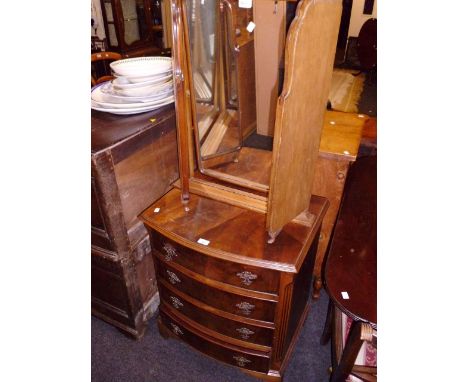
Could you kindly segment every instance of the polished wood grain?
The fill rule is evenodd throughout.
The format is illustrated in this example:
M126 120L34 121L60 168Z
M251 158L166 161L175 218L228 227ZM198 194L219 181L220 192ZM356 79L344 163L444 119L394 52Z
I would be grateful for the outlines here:
M167 307L170 311L176 310L192 321L200 324L200 329L209 335L214 336L218 334L224 335L224 340L235 345L251 348L255 350L266 351L270 351L273 340L273 329L267 327L255 325L241 321L235 316L226 314L227 312L217 310L209 305L202 303L179 291L168 283L161 280L160 285L161 300Z
M354 365L357 356L364 342L372 343L375 349L377 345L377 312L376 305L377 299L376 270L377 250L376 241L377 221L376 217L377 207L377 156L359 157L350 170L344 197L333 236L324 274L326 286L330 299L326 322L320 343L325 344L332 338L332 372L330 376L330 382L342 382L351 374L365 381L377 381L377 367ZM343 326L342 319L348 315L353 321L345 343L343 336ZM343 298L342 292L347 292L349 298Z
M291 222L285 226L283 233L272 245L265 242L265 214L193 194L185 208L180 204L180 190L173 189L145 210L140 216L151 233L153 253L159 289L162 294L161 315L159 323L161 334L176 336L207 355L227 363L236 365L256 377L273 381L281 381L311 304L310 293L312 282L312 272L321 224L329 202L323 198L312 196L308 212L314 217L312 226L305 226ZM236 363L230 362L233 349L240 352L244 358L236 358ZM213 351L213 344L221 346L221 350ZM267 359L254 358L263 354ZM198 337L184 336L188 332ZM200 243L200 239L206 240L205 245ZM254 356L252 360L245 355Z
M279 272L256 267L249 266L208 257L196 251L184 247L174 241L152 232L151 237L155 255L162 261L169 263L175 263L200 274L202 274L211 279L239 287L270 293L276 293L279 282Z
M174 188L143 212L140 217L148 228L156 230L166 237L192 249L220 259L225 259L247 265L260 266L265 268L289 272L295 272L299 269L313 239L319 231L319 225L315 224L312 228L293 223L286 224L282 233L277 239L276 245L269 245L266 240L267 234L264 229L265 225L265 215L196 195L191 195L187 212L180 203L180 191ZM310 200L309 212L315 217L314 222L321 222L329 205L326 199L314 196ZM207 247L196 242L201 238L211 241ZM154 211L159 208L158 212Z
M178 337L201 352L218 360L237 367L263 372L268 372L269 358L267 354L248 349L230 345L217 339L204 335L189 324L171 314L162 307L160 318L162 323Z
M260 321L269 322L274 322L275 301L274 300L275 296L270 296L265 294L263 299L255 297L250 297L248 293L244 292L244 295L238 294L243 292L242 290L233 288L221 283L210 280L202 275L194 274L186 269L173 264L169 265L156 258L156 264L158 271L158 277L173 285L182 292L206 304L241 317L245 317Z
M272 240L278 233L286 223L307 209L310 197L316 159L318 155L321 133L333 68L333 64L342 6L340 1L310 1L304 0L299 3L295 17L289 29L285 54L285 80L282 94L278 99L276 114L272 164L266 227Z
M343 205L340 211L327 260L324 272L326 288L331 298L339 309L351 317L370 324L375 328L377 323L377 203L377 185L376 180L377 156L359 158L351 170L347 182ZM342 299L341 291L347 291L350 299Z

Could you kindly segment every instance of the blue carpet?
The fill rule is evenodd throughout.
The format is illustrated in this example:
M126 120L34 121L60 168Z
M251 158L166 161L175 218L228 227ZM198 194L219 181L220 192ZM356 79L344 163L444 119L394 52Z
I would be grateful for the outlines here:
M193 382L251 382L259 380L243 373L238 369L216 361L194 350L187 345L175 339L165 339L160 336L154 319L152 319L145 335L139 342L126 336L112 326L92 316L92 381L97 382ZM302 330L283 380L285 382L324 382L328 380L327 370L330 365L330 345L321 346L319 342L326 315L328 300L326 293L322 291L320 298L314 302Z

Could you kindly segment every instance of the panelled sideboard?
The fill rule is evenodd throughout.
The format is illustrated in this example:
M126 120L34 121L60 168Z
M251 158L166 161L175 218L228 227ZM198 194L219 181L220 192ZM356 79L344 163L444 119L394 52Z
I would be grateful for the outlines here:
M91 264L92 314L118 327L136 338L140 338L144 333L148 320L153 316L159 305L159 296L156 285L155 275L148 234L142 223L136 216L155 200L165 194L178 177L178 165L174 107L172 105L156 111L124 117L92 110L91 121L91 196L92 208L91 231Z

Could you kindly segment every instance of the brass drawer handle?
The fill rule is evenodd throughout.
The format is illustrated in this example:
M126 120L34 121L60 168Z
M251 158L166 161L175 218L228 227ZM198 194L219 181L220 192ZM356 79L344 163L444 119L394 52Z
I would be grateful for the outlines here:
M253 280L257 279L258 276L248 271L244 271L236 274L242 281L240 282L243 284L247 285L247 286L251 285Z
M171 324L172 328L174 333L177 335L182 335L184 334L182 330L176 325L172 323Z
M254 332L248 329L249 328L241 327L243 328L239 328L235 330L240 333L240 337L243 339L248 339Z
M177 297L171 296L170 299L174 308L179 309L184 306L183 304Z
M177 283L180 283L181 281L176 274L168 270L166 270L167 273L169 278L169 282L174 285Z
M169 262L170 261L175 257L179 256L178 255L175 248L169 243L164 243L163 248L164 249L166 253L164 256L165 260Z
M244 301L245 302L243 302L236 304L236 307L238 307L244 315L250 315L252 311L255 307L256 306L249 303Z
M236 362L240 367L244 367L247 363L251 363L251 361L246 358L242 356L233 356L233 357L236 361Z

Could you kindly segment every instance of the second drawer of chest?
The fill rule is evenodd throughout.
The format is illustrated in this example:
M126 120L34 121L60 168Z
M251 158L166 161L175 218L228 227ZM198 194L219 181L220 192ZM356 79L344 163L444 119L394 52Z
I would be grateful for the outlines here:
M273 328L262 327L253 325L224 317L214 313L216 310L191 298L176 291L163 280L159 285L160 290L161 301L169 305L183 314L190 319L207 328L212 331L216 332L234 339L234 342L239 341L271 347L273 336ZM249 344L241 343L241 346L249 346ZM265 351L269 349L259 349Z
M157 272L159 277L167 281L176 289L206 304L216 308L239 316L273 323L274 321L276 302L271 300L255 298L218 289L201 281L198 281L191 277L161 261L156 259Z
M279 272L274 270L237 263L216 258L187 248L155 232L151 232L152 244L158 255L161 259L169 263L173 262L179 264L185 268L190 269L211 279L221 281L228 284L248 289L269 293L277 293L279 282Z

